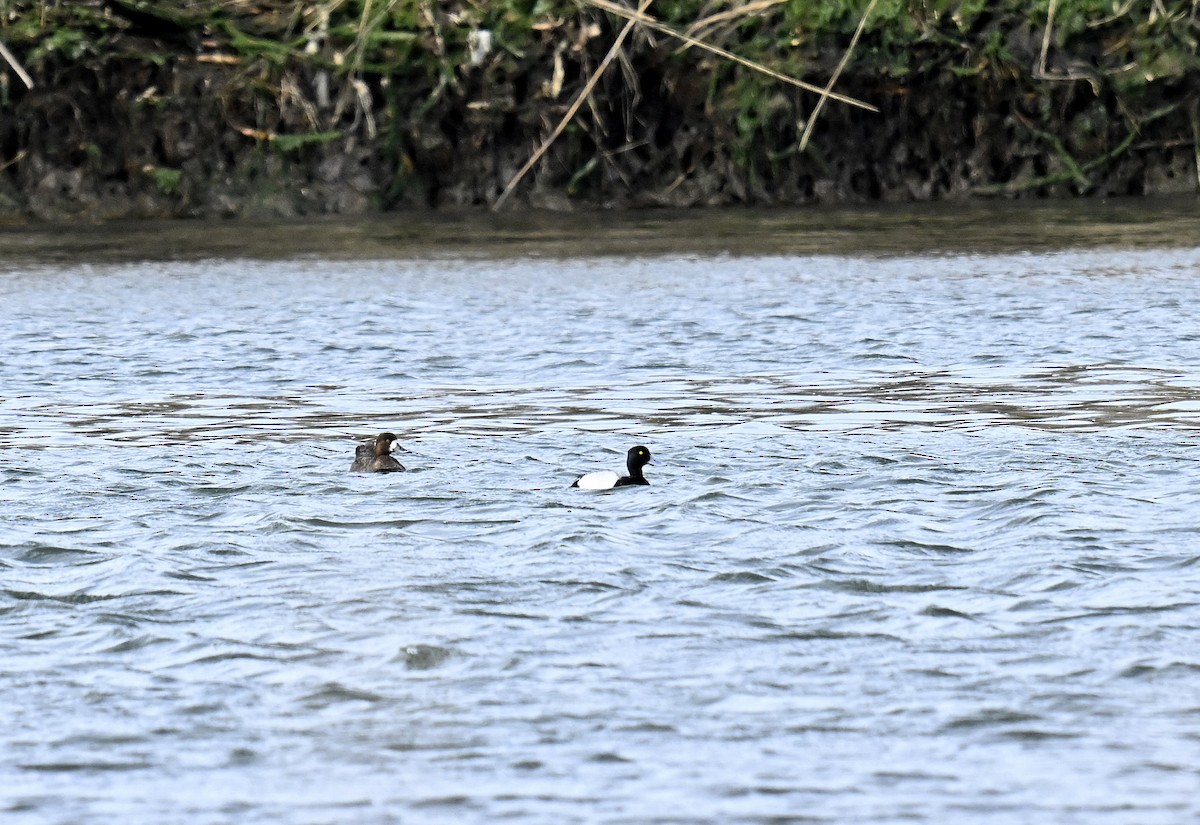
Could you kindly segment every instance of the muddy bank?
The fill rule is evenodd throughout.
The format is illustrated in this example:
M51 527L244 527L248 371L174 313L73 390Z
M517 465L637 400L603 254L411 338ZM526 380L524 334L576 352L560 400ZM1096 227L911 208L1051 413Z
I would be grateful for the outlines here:
M84 1L70 4L17 3L0 24L0 38L31 77L31 90L6 63L0 67L0 215L36 219L213 216L280 217L491 205L599 66L624 21L599 9L570 3L399 4L321 4L227 2L222 4ZM1200 74L1196 54L1200 28L1189 3L1132 5L1114 15L1110 4L1080 3L1051 19L1047 3L951 4L936 12L923 3L880 2L837 84L838 91L879 108L878 113L830 101L823 109L803 154L797 144L820 98L643 27L635 30L580 112L515 192L510 205L548 208L790 204L1196 193L1200 170ZM763 5L756 15L734 14L734 4L664 3L650 7L667 24L811 83L825 84L842 58L865 5L822 4L823 19L796 4Z

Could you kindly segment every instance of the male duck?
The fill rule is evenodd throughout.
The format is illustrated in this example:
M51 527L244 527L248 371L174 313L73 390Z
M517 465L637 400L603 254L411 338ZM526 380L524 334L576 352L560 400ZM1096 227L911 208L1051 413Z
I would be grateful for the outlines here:
M643 467L651 462L651 453L645 446L635 446L627 451L627 476L620 476L614 471L602 471L585 474L576 479L570 486L590 490L605 490L623 486L636 485L650 485L643 474Z

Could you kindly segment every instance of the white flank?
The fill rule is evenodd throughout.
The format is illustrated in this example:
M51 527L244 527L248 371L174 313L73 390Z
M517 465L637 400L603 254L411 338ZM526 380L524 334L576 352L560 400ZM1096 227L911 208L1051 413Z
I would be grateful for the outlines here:
M598 490L612 489L619 479L619 475L615 472L609 471L601 471L587 474L582 476L577 479L576 486L581 489Z

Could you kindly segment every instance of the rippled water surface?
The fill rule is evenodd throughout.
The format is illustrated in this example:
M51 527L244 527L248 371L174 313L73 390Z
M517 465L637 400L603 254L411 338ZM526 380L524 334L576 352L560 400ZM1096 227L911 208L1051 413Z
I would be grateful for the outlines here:
M461 222L363 227L143 227L0 232L0 809L5 823L781 822L1180 823L1200 815L1200 245L1200 212L1166 214L999 212L981 217L923 214L593 219L564 227ZM578 472L618 468L634 443L654 451L650 487L595 493L566 488ZM386 429L401 435L406 474L347 474L356 441Z

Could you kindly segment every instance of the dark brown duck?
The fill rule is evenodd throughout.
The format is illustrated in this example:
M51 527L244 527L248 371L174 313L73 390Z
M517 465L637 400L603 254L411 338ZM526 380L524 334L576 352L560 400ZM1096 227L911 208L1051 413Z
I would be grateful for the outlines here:
M406 470L391 454L394 450L399 449L397 436L389 431L377 436L374 440L362 444L357 447L355 458L350 469L353 472L398 472Z

